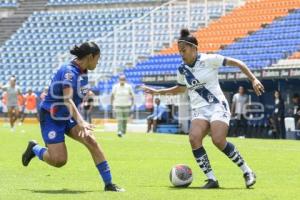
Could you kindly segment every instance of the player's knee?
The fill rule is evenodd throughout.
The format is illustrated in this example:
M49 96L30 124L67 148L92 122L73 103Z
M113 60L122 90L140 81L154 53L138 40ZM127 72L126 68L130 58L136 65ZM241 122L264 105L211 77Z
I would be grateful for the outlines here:
M53 159L53 166L59 168L64 166L67 162L67 158L65 157L57 157Z
M59 160L55 160L54 165L54 167L60 168L64 166L67 162L66 158L65 160L61 159L57 159Z
M193 147L201 144L202 140L201 142L201 136L197 134L191 133L189 135L189 139L190 143Z
M223 150L224 147L226 143L226 139L221 137L212 137L212 141L215 146L221 150Z

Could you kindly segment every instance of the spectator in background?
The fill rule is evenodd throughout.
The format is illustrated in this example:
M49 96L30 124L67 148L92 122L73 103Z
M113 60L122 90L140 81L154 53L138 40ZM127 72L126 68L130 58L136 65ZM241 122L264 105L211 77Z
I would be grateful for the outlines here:
M146 93L145 96L145 105L146 111L152 113L153 109L153 95L148 93Z
M48 87L49 86L45 87L43 91L40 95L40 100L43 101L44 101L46 96L48 93Z
M22 125L23 120L22 122L22 120L24 115L25 99L22 93L20 92L17 97L18 98L18 102L19 116L18 114L19 120L19 124L17 125Z
M3 88L2 99L2 110L4 117L4 123L8 122L8 113L7 104L7 100L8 96L6 88Z
M249 101L248 95L247 95L244 87L242 86L240 86L237 93L233 96L231 111L233 118L234 116L235 121L233 129L233 136L238 136L245 135L246 131L247 124L247 120L245 119L246 113L246 106Z
M272 115L272 121L275 132L274 138L278 139L283 138L285 138L285 134L284 117L285 111L284 100L283 100L280 92L279 91L275 91L274 94L275 108Z
M15 123L18 118L19 114L18 99L18 95L20 95L21 94L19 88L16 84L16 78L15 76L11 76L7 85L3 86L0 85L0 89L2 89L6 88L7 94L7 104L8 114L10 122L11 131L14 132L15 130Z
M132 86L127 83L126 84L126 79L125 75L120 75L119 78L119 83L118 83L113 86L111 98L111 105L113 106L113 110L115 111L118 124L118 136L121 137L126 133L127 125L127 120L129 116L131 109L131 108L134 104L134 93L132 87Z
M300 129L300 98L299 94L295 93L293 96L292 101L294 106L293 109L293 116L295 120L295 123L296 129Z
M92 121L92 115L91 117L93 107L94 99L94 93L90 90L86 95L83 100L83 114L84 120L90 123L91 125Z
M31 90L33 89L29 89L27 94L24 95L25 103L25 108L24 113L22 118L22 122L23 122L25 118L28 115L26 114L31 114L35 115L35 117L39 120L37 112L37 95Z
M155 103L153 113L147 117L147 122L148 126L147 131L148 134L151 130L152 124L153 126L153 132L156 132L158 122L159 123L160 123L164 122L163 115L166 111L166 107L162 105L161 106L160 100L159 98L155 98Z

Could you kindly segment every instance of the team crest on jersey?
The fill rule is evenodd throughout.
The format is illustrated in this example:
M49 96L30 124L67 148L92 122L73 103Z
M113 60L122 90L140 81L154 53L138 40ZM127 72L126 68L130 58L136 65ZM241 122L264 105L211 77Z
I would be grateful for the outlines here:
M50 131L48 134L48 138L51 139L57 138L56 137L56 132L54 131Z
M72 73L66 73L64 76L65 79L68 80L72 80L73 76Z
M208 100L209 103L213 103L214 101L214 96L213 95L209 95L207 96Z

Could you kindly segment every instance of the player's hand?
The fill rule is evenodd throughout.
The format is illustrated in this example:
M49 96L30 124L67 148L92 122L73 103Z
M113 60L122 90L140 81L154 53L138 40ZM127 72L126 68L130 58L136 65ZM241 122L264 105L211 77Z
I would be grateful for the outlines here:
M141 85L140 88L141 89L145 91L146 93L153 94L158 93L158 91L156 89L149 87L145 85Z
M261 94L264 93L264 87L259 80L255 78L252 82L252 85L255 92L257 96L263 95Z
M83 138L89 135L91 135L91 131L94 131L95 126L92 124L90 124L84 121L85 122L79 123L78 124L79 128L79 132L78 135Z

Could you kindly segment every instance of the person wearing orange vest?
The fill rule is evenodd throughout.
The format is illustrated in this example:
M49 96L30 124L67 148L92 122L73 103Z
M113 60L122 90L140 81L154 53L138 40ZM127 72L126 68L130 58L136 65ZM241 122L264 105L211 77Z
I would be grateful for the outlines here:
M24 110L25 100L23 94L20 92L17 97L19 113L18 118L19 116L19 121L18 125L22 125L23 120L22 122L22 120L24 115Z
M27 114L31 114L35 115L38 120L37 109L37 95L31 90L33 89L29 89L27 94L24 96L25 100L25 107L24 114L22 119L22 123L23 122Z

